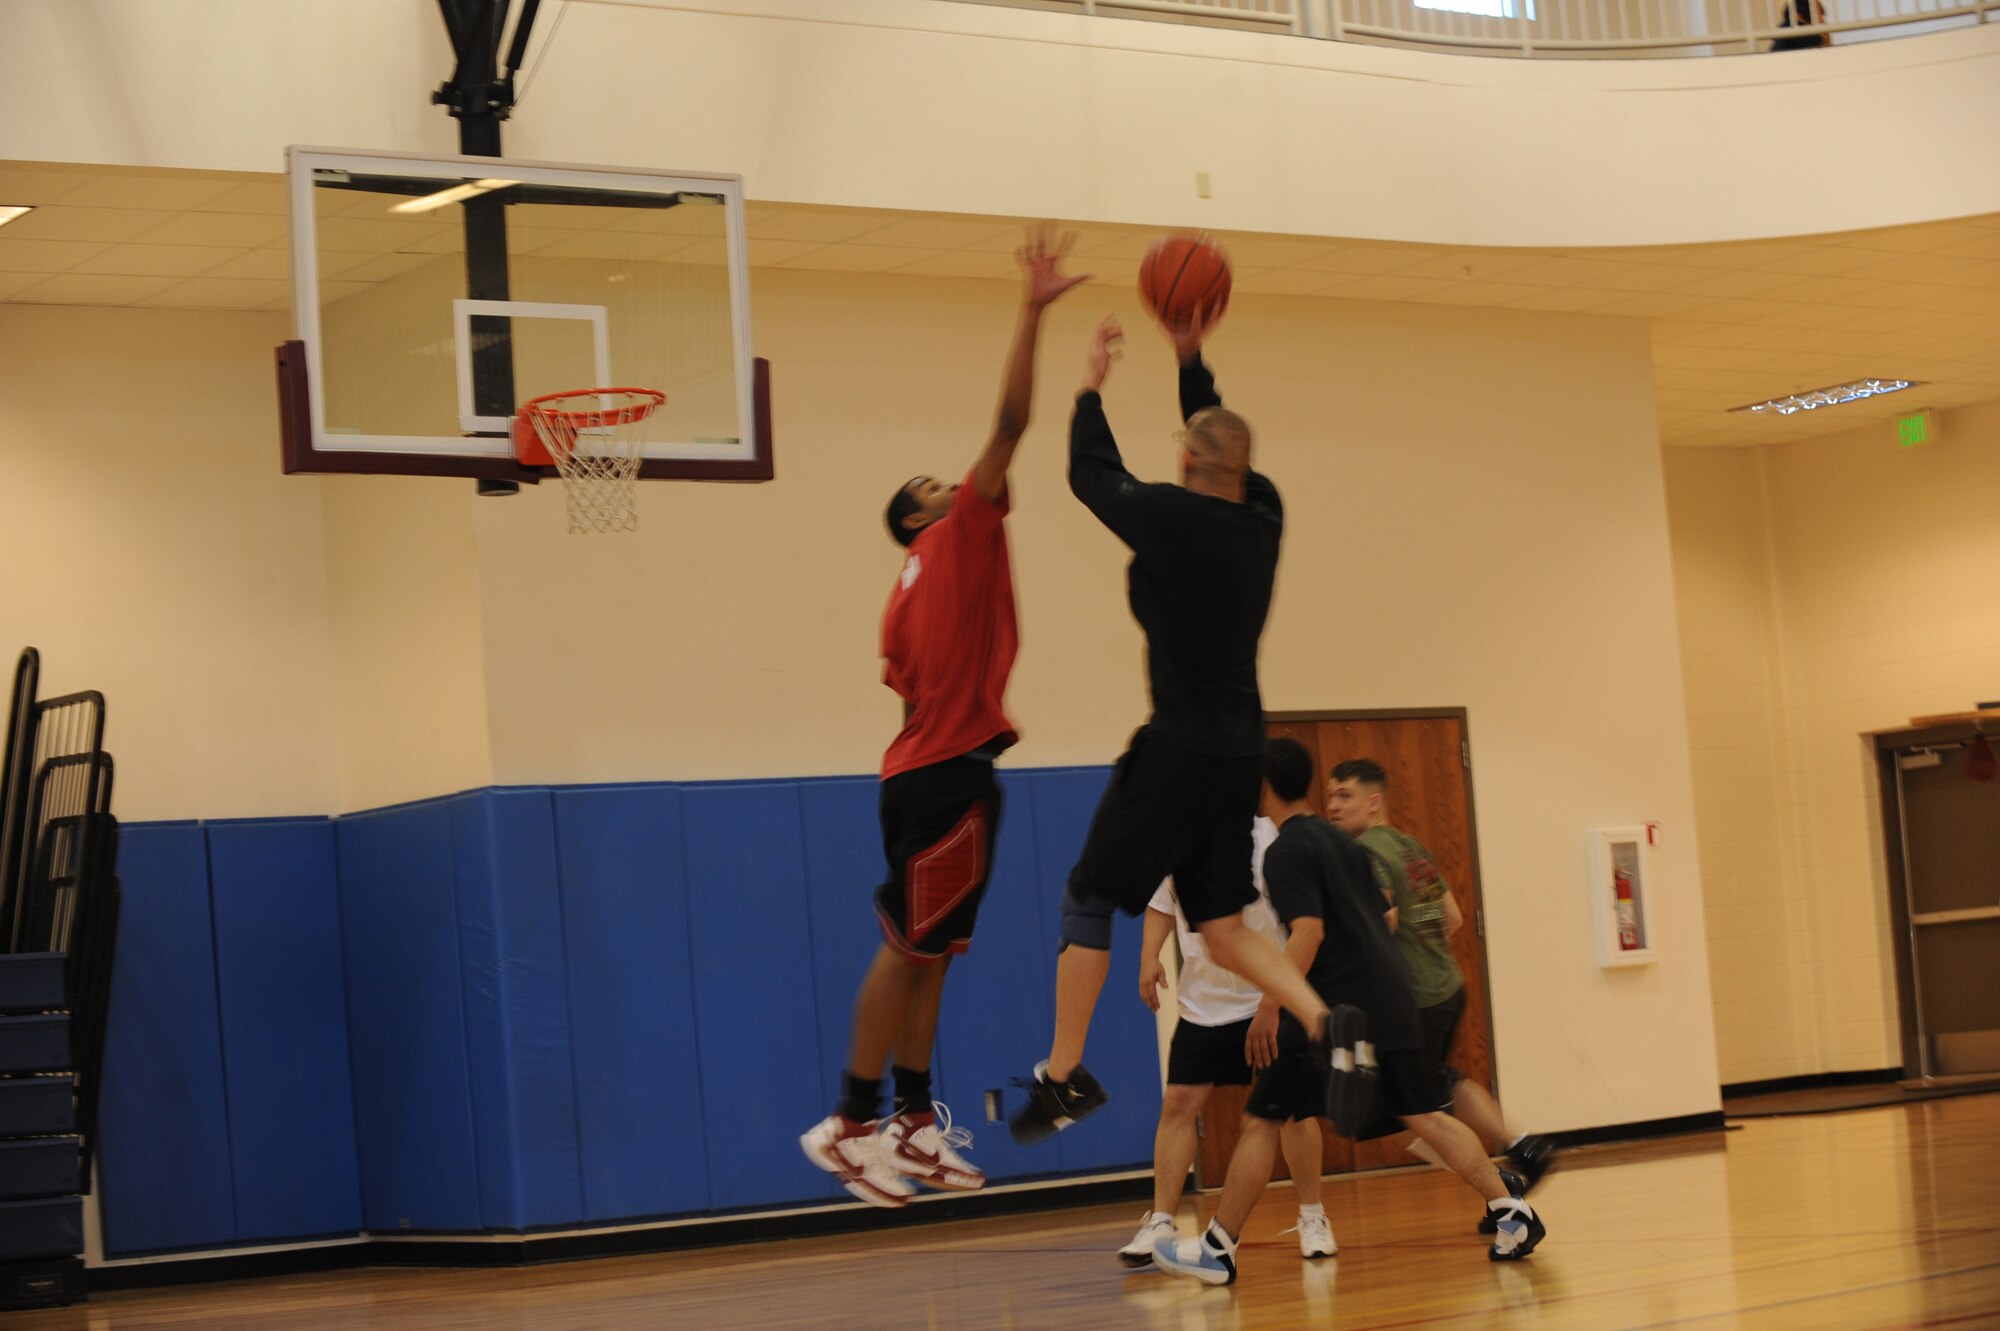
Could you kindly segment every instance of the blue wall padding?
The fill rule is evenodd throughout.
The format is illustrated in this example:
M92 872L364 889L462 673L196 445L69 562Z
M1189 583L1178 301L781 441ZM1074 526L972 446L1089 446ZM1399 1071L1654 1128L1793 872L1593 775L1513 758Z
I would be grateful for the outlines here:
M333 824L324 818L209 823L206 829L237 1222L241 1236L268 1239L351 1233L362 1225L348 1046Z
M547 789L481 791L452 801L466 1019L476 1125L483 1227L511 1231L579 1222L584 1216L579 1166L576 1101L552 795Z
M847 1056L854 996L880 941L871 895L885 873L873 777L491 790L337 818L128 825L120 859L126 889L107 1055L101 1170L107 1250L117 1255L352 1232L523 1230L823 1201L846 1195L800 1156L796 1138L831 1108ZM933 1064L936 1094L976 1136L970 1158L997 1179L1145 1165L1160 1103L1152 1016L1133 995L1138 924L1122 919L1087 1061L1113 1095L1107 1109L1048 1144L1021 1149L983 1115L986 1091L1000 1088L1008 1112L1022 1102L1011 1082L1046 1054L1052 1028L1057 904L1109 771L1098 768L1001 773L1006 800L992 877L970 952L951 963Z
M123 896L106 1039L99 1153L105 1251L113 1256L230 1242L238 1239L211 924L206 836L198 823L128 826L122 830L119 863Z
M850 1051L852 1011L860 983L883 941L873 903L874 891L887 875L878 816L879 781L864 777L802 782L799 792L811 919L820 1073L828 1098L822 1103L799 1106L800 1133L833 1109ZM886 1112L889 1086L884 1082Z
M699 1095L700 1073L694 1017L694 973L690 959L680 791L670 785L561 789L554 794L585 1219L596 1221L700 1211L709 1208L708 1151Z
M336 824L350 1040L364 1224L370 1230L477 1231L482 1225L460 956L451 801L434 801L340 818Z
M695 1004L700 1069L699 1088L709 1148L711 1207L720 1210L832 1196L837 1184L802 1161L796 1138L822 1114L828 1097L822 1079L798 782L787 781L685 786L683 801L691 950L697 982Z
M1041 928L1032 776L1002 773L1003 808L992 874L969 951L954 962L940 1012L937 1096L949 1106L955 1122L975 1132L974 1144L965 1157L995 1180L1053 1172L1058 1168L1055 1148L1048 1143L1024 1148L1013 1143L1003 1122L985 1121L985 1092L1001 1090L1003 1117L1021 1106L1025 1093L1010 1084L1047 1055L1053 1028L1053 951Z
M1111 1095L1107 1105L1088 1120L1062 1133L1057 1139L1058 1167L1065 1172L1096 1171L1149 1164L1161 1099L1155 1015L1138 1000L1136 984L1139 922L1120 913L1114 918L1114 941L1109 973L1094 1014L1085 1053L1085 1064ZM1042 911L1041 934L1053 968L1062 897L1069 872L1084 843L1093 813L1111 774L1105 768L1042 771L1031 774Z

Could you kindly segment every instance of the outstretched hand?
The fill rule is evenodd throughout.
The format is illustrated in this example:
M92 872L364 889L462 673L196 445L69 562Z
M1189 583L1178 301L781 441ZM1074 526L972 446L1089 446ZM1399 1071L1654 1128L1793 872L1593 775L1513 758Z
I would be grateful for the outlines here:
M1030 228L1023 245L1015 249L1016 258L1023 272L1025 302L1036 308L1045 307L1074 287L1090 279L1090 274L1066 275L1058 271L1062 260L1076 242L1076 232L1065 232L1055 237L1051 223L1043 222Z
M1226 298L1220 302L1197 306L1185 318L1173 321L1161 317L1161 325L1171 341L1179 362L1185 364L1192 361L1220 321L1227 307Z
M1106 315L1097 328L1088 353L1084 387L1086 391L1100 391L1112 363L1122 355L1123 330L1115 315Z

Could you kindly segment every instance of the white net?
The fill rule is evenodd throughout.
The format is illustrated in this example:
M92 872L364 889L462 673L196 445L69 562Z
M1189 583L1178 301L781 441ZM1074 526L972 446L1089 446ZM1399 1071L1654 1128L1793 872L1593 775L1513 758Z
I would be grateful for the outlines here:
M637 519L633 498L647 437L643 425L665 401L664 394L653 390L605 388L554 394L530 402L521 411L556 465L564 486L570 533L636 531Z

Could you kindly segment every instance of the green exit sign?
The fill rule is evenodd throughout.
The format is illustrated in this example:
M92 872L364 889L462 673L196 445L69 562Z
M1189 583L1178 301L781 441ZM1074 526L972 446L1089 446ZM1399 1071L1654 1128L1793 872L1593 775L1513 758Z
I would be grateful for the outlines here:
M1895 423L1899 442L1902 447L1908 448L1923 445L1933 441L1937 434L1935 414L1932 410L1928 409L1898 417Z

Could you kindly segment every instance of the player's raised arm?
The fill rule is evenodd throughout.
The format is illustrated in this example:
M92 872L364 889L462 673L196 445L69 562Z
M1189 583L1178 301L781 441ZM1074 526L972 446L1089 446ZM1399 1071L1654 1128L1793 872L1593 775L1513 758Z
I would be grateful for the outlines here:
M1063 275L1059 265L1076 239L1073 231L1052 239L1052 228L1046 223L1032 228L1015 254L1023 272L1022 305L1004 373L993 433L975 463L972 480L983 498L996 503L1005 491L1007 476L1017 446L1028 425L1031 413L1036 352L1041 316L1046 307L1076 285L1088 280L1088 275Z
M1126 468L1104 411L1100 391L1112 365L1122 353L1123 331L1116 317L1108 314L1099 324L1087 353L1084 379L1077 398L1071 424L1069 478L1071 490L1099 520L1131 546L1144 525L1143 489Z
M1223 309L1203 306L1195 309L1184 319L1172 322L1162 319L1162 327L1173 345L1179 367L1179 392L1181 412L1184 422L1202 409L1221 405L1222 400L1216 390L1213 376L1201 357L1201 348L1222 317Z

